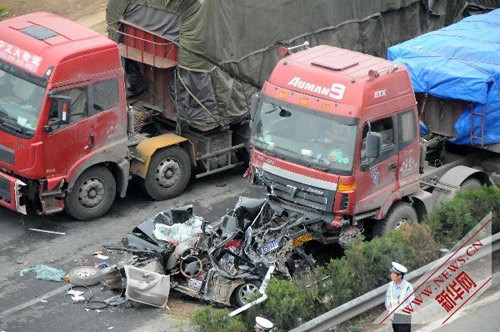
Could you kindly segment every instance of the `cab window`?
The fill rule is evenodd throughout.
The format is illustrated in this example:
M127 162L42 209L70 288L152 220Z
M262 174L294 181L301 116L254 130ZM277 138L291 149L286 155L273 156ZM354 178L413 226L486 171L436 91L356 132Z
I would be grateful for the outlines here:
M92 85L93 112L96 113L118 107L118 100L119 102L118 93L118 81L115 77L115 79L110 79L99 82Z
M371 162L371 164L376 164L392 156L396 153L396 144L394 132L394 120L391 116L377 121L371 122L371 131L374 132L380 133L382 137L382 144L381 153L379 157ZM362 144L361 153L361 164L365 164L369 162L368 158L366 158L366 138L368 130L368 126L366 123L363 128Z
M399 149L400 151L404 149L412 143L417 139L417 126L416 115L414 110L409 110L398 115L398 123L399 131L398 129L399 139Z
M88 115L88 96L87 87L77 87L61 91L57 91L55 94L68 97L71 99L71 113L70 124L77 122L84 118ZM49 125L54 123L58 121L58 112L56 103L52 103L50 111L49 120ZM61 125L54 129L62 128L68 125Z

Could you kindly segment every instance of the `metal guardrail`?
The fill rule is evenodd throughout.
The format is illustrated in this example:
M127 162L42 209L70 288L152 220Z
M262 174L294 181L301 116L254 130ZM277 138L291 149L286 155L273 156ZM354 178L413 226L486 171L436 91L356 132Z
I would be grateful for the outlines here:
M312 331L317 332L326 331L359 315L376 307L385 302L385 295L388 287L388 283L384 285L327 312L313 319L290 331L291 332L301 332ZM406 275L404 279L414 283L425 274L433 267L445 261L447 257L447 255L418 269ZM500 233L498 233L482 241L484 245L491 245L491 253L500 249ZM474 257L474 260L481 258L489 252L485 252Z

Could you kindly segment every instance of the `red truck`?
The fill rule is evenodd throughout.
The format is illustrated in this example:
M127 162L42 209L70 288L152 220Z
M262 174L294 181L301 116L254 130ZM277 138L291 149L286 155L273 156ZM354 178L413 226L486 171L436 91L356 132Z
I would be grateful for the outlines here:
M179 195L186 187L193 171L198 178L240 165L235 155L246 145L233 139L232 123L205 131L179 124L175 118L164 117L152 99L170 102L166 90L166 80L175 73L178 45L174 42L151 34L137 27L127 26L116 32L124 34L124 41L119 44L72 21L47 13L34 13L0 22L0 205L26 215L28 203L40 214L49 214L64 211L81 221L101 216L109 210L117 194L124 197L131 176L142 179L147 193L154 199L161 200ZM127 99L129 91L121 62L133 59L134 63L151 76L140 86L160 91L142 99L139 93Z
M420 219L435 206L461 188L472 188L494 184L485 164L498 163L498 152L479 147L448 145L446 135L420 136L419 121L425 96L415 95L409 73L404 66L381 58L331 46L316 46L284 57L277 65L259 94L254 96L253 118L251 142L251 165L249 172L252 180L267 187L271 202L284 212L304 214L303 225L309 233L307 240L314 239L323 243L339 242L343 244L365 231L371 235L378 235L399 227L404 221ZM425 118L431 121L449 121L464 109L458 108L442 117L443 108L433 107L429 97Z

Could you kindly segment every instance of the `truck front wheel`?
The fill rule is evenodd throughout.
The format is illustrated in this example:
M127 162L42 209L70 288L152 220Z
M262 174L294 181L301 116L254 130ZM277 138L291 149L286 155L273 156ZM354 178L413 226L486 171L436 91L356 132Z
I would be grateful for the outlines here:
M386 235L390 230L399 229L403 224L407 222L418 221L417 214L413 206L408 203L404 202L399 202L392 206L384 220L377 221L377 224L375 228L375 235L380 236Z
M177 146L173 146L155 153L151 161L144 183L147 194L152 198L156 200L163 200L178 196L183 192L187 185L191 176L191 161L189 156L185 150Z
M72 189L66 196L65 201L65 207L66 211L70 216L83 221L99 217L105 214L110 208L116 195L116 182L112 174L107 168L100 166L96 166L85 171L79 176Z

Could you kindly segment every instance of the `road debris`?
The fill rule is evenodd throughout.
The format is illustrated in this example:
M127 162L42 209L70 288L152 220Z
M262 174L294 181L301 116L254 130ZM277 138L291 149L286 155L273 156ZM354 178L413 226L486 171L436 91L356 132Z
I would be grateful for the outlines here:
M109 267L109 264L105 262L103 262L96 264L95 267L101 269L108 267Z
M91 289L87 287L83 286L73 286L67 290L64 296L64 299L69 302L75 303L79 303L83 302L88 303L93 297L93 293Z
M21 270L20 272L20 276L23 277L30 273L34 272L37 276L36 278L40 280L53 281L62 281L66 274L63 270L47 266L48 265L39 264L37 266Z
M78 291L72 289L67 292L67 295L70 295L73 302L80 302L85 300L85 297L83 296L84 292Z
M98 259L102 260L106 260L110 258L108 257L110 256L104 255L102 251L97 251L92 254L92 255Z
M64 232L53 231L40 229L34 228L28 228L28 230L36 232L40 232L45 233L59 235L66 235L66 233Z
M110 257L113 264L101 270L104 284L113 290L120 291L129 300L163 308L167 307L168 297L171 289L201 300L229 306L243 307L238 312L245 310L256 303L266 300L265 291L268 279L272 276L291 278L296 266L304 265L313 269L314 261L299 247L311 237L302 223L306 219L301 216L282 215L282 210L273 208L268 200L240 197L234 208L217 222L209 223L201 217L193 215L193 209L191 205L162 212L148 219L140 224L124 237L120 244L103 246L103 254Z
M103 280L103 276L100 269L92 266L83 266L74 268L68 273L69 277L69 281L72 285L77 286L90 286L98 284Z
M82 265L88 263L88 259L84 257L81 257L74 260L74 262L78 265Z

